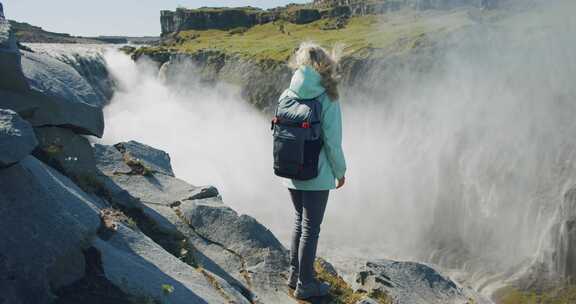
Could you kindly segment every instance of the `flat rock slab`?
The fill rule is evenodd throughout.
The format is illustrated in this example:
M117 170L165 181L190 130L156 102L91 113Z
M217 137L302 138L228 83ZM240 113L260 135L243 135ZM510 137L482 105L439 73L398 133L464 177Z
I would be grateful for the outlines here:
M470 297L466 291L449 278L441 274L437 271L429 266L420 263L412 262L402 262L387 260L377 260L367 262L361 271L356 275L355 289L369 293L376 291L384 292L394 299L395 303L404 304L466 304L470 302Z
M26 303L45 304L51 299L51 291L80 279L84 274L84 257L82 251L95 236L100 223L99 213L100 203L85 194L67 178L29 155L14 166L0 170L0 298L2 303Z
M26 157L31 153L38 144L33 128L28 122L24 120L15 112L10 110L0 109L0 167L7 166L14 164Z
M209 273L202 273L200 269L195 269L176 258L139 231L120 225L118 231L107 241L96 239L93 245L101 254L103 270L108 280L125 292L138 298L156 300L160 303L182 304L195 303L250 303L237 290L233 288L225 281Z
M170 156L165 152L135 141L130 141L128 142L124 142L114 145L124 156L126 159L139 162L144 166L156 173L168 175L174 177L174 173L171 164Z

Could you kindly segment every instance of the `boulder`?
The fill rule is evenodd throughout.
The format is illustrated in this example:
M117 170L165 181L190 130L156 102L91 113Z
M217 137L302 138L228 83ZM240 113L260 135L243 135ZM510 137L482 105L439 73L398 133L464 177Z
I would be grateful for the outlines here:
M25 119L31 122L33 126L59 126L68 128L78 133L101 137L103 133L104 123L102 108L100 107L103 103L101 96L97 95L92 86L71 66L44 54L18 50L17 43L10 31L9 23L0 21L0 74L0 107L16 111Z
M235 289L230 286L227 282L203 269L194 269L169 253L138 230L134 230L124 225L119 225L117 231L106 241L99 238L94 241L93 245L101 253L103 272L107 279L126 293L131 295L138 299L146 299L155 300L159 303L184 304L191 303L251 303Z
M459 304L464 304L469 303L471 296L468 291L462 288L449 278L441 274L429 266L414 262L401 262L381 259L383 260L368 261L357 274L353 285L357 291L366 292L369 294L381 292L388 294L394 301L394 303L405 304L431 304L435 303L442 304L450 303Z
M79 135L68 129L57 127L39 127L34 130L39 143L38 148L35 153L37 157L54 168L56 168L67 176L72 177L78 182L82 180L90 178L97 173L96 164L92 147L88 140L81 135Z
M30 124L18 116L16 112L9 110L0 109L0 167L8 166L16 163L29 155L38 143L34 134L34 132Z
M74 67L45 54L22 51L22 70L31 88L36 91L40 92L47 96L57 99L65 100L70 103L79 103L98 107L102 105L102 100L95 92L92 86L78 72Z
M34 127L49 126L58 126L72 130L78 134L93 135L99 137L103 136L104 124L103 109L83 103L70 102L66 100L53 98L36 91L30 91L23 93L0 89L0 108L5 108L13 110L19 114L23 118L29 121Z
M151 169L147 174L140 174L125 162L130 159L125 156L129 149L122 149L120 145L112 146L95 145L96 164L109 180L103 183L110 198L114 203L136 211L137 209L143 231L148 230L153 239L174 255L180 256L182 251L177 249L183 238L187 244L187 253L182 258L192 265L197 265L219 276L250 300L265 303L294 303L285 291L285 272L288 266L287 252L271 232L251 217L238 214L222 202L216 189L212 187L196 187L174 177ZM158 155L157 150L137 143L132 144L141 148L140 155Z
M15 165L0 171L0 303L22 304L26 303L35 304L49 303L52 297L51 291L80 279L84 274L84 257L82 249L87 247L95 236L100 223L98 209L101 203L85 194L68 179L31 156L28 156Z
M104 107L112 97L116 85L115 80L110 74L104 55L106 47L92 44L87 44L63 47L57 44L31 44L32 48L28 49L39 55L46 55L59 61L76 70L83 79L82 86L85 87L87 83L92 89L96 96L90 94L90 99L86 101L92 105Z

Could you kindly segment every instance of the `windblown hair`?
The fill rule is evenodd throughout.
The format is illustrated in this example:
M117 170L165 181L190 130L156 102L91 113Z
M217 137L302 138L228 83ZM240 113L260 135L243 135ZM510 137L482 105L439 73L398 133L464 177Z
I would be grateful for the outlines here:
M340 79L339 70L339 61L342 47L337 45L330 52L315 43L307 42L303 42L290 60L289 65L293 70L296 70L302 66L307 65L313 67L321 76L321 84L326 90L326 92L332 101L337 101L339 98L339 92L338 87Z

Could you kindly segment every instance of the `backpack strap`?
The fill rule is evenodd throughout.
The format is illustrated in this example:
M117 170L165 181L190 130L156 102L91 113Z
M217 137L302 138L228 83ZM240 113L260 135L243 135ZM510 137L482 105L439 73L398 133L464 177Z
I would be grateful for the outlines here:
M299 123L292 121L284 119L281 119L277 116L278 112L278 106L277 106L275 111L275 115L273 118L271 122L271 130L274 130L274 126L276 125L280 125L292 127L296 127L303 128L307 129L312 127L312 125L320 124L321 122L320 121L306 122ZM318 101L319 98L326 94L326 92L323 92L323 93L313 98L307 99L300 99L296 98L297 100L304 101ZM284 97L287 98L294 98L292 97Z
M316 124L320 124L320 121L306 122L304 122L300 123L284 119L282 119L277 116L275 116L272 120L272 130L274 126L275 125L279 125L293 127L297 127L306 129L311 128L311 126Z

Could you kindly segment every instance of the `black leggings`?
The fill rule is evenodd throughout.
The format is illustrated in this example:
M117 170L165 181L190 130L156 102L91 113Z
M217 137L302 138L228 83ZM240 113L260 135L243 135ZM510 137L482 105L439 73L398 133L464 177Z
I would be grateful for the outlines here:
M329 195L329 190L321 191L308 191L289 189L292 201L295 208L295 223L292 237L290 263L292 272L298 272L299 276L299 281L303 284L307 284L313 281L314 277L314 269L313 267L316 256L317 245L320 231L320 227L323 220L324 215Z

